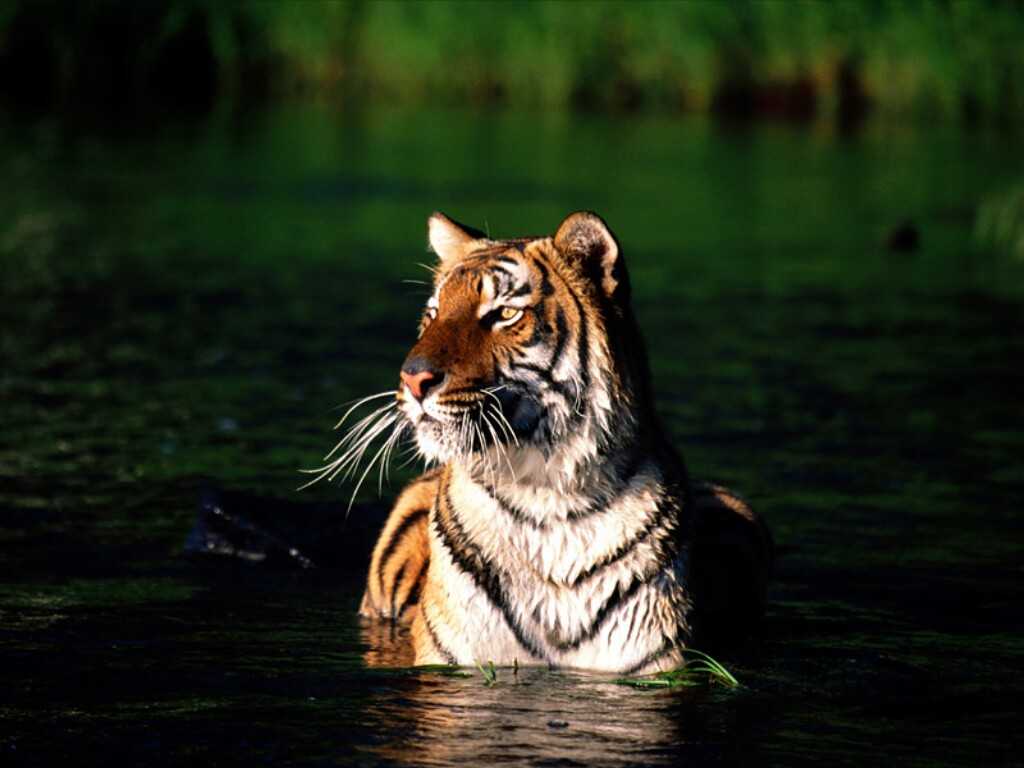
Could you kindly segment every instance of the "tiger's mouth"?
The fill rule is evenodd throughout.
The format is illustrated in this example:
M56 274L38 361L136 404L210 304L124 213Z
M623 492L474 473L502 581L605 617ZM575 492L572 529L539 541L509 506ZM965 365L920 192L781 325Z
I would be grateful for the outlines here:
M421 404L410 397L401 398L401 410L412 427L418 445L423 455L436 460L445 460L482 452L493 446L500 446L506 450L511 446L534 442L541 429L545 414L544 406L527 390L506 385L471 392L461 392L457 398L446 398L443 393L426 398Z

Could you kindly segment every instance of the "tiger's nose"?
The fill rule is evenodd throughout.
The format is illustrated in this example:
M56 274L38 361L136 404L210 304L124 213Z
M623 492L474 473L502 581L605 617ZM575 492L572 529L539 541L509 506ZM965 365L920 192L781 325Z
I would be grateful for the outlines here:
M436 369L423 357L418 356L406 360L400 372L401 381L415 398L420 401L425 398L429 390L441 384L445 373Z

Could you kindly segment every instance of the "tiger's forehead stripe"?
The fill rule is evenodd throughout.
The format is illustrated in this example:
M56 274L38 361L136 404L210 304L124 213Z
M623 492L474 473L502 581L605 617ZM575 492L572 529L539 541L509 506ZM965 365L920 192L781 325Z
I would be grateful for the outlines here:
M498 263L492 265L491 269L497 280L499 287L495 294L497 299L506 299L529 295L531 289L530 272L528 266L523 261L504 258Z
M514 306L524 306L533 292L530 265L521 255L522 249L516 244L514 253L505 248L496 254L492 248L472 254L439 277L432 300L435 306L439 303L441 294L450 281L467 281L479 298L478 316L482 316L496 307L507 303Z
M526 265L516 260L505 258L499 262L487 265L487 281L491 288L490 292L481 297L481 302L478 312L478 316L482 317L498 306L524 306L528 301L515 301L515 299L528 299L532 292L528 269Z

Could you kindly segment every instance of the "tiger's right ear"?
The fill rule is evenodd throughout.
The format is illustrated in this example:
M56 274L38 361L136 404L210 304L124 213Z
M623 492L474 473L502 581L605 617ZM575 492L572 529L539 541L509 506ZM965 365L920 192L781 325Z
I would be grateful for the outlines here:
M579 269L601 287L607 296L622 301L628 301L629 291L629 280L617 241L601 218L590 211L579 211L568 216L559 227L553 239L556 246L570 262L576 264Z
M438 256L442 262L460 258L465 255L476 241L487 239L485 234L474 229L459 224L440 212L435 212L428 218L428 238L430 247Z

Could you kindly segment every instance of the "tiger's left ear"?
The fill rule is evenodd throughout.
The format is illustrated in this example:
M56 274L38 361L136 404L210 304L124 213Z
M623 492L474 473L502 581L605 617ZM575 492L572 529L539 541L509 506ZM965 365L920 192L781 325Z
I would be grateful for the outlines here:
M577 264L585 275L589 276L599 284L607 296L622 299L628 297L629 281L616 239L601 218L592 212L582 211L569 215L559 227L554 237L555 246L571 261Z
M428 239L431 248L443 262L460 258L466 254L477 241L487 239L484 233L456 222L437 210L428 218Z

